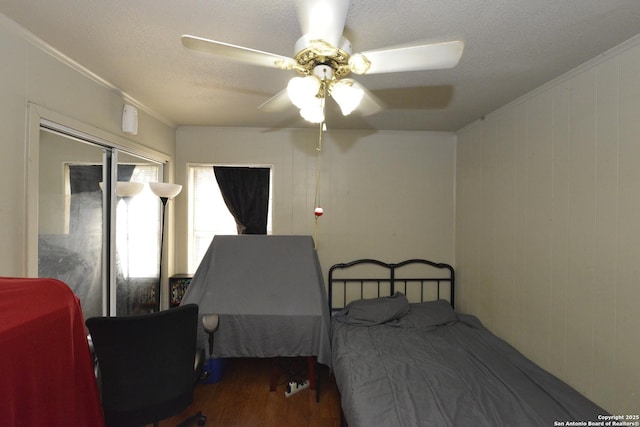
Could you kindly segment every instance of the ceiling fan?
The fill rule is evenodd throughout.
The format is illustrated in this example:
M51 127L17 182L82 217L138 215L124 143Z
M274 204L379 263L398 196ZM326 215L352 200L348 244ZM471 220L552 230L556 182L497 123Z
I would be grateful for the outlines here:
M302 118L313 123L324 123L325 98L331 97L339 106L343 115L348 115L357 108L364 116L378 112L382 107L375 97L356 81L348 76L352 74L370 74L453 68L459 63L464 47L463 41L452 41L439 43L389 47L353 54L351 43L343 36L343 32L350 0L303 0L298 9L303 36L295 43L294 58L190 35L183 35L181 39L184 47L225 57L229 59L253 65L296 71L300 75L291 79L286 89L268 100L259 107L266 111L277 111L289 102L282 102L288 99L299 108Z

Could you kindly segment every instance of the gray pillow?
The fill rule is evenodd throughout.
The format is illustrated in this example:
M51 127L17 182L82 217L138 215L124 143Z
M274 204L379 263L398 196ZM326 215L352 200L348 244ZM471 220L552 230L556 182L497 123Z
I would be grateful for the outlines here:
M408 313L409 309L409 304L406 297L403 293L398 292L394 295L389 297L382 297L378 298L357 300L350 303L342 310L337 315L336 319L344 323L354 325L369 326L382 324L394 320L398 319Z
M428 327L441 325L457 321L457 316L455 312L448 301L443 299L439 300L431 301L420 303L414 303L410 304L410 309L408 314L401 319L398 326L407 327Z

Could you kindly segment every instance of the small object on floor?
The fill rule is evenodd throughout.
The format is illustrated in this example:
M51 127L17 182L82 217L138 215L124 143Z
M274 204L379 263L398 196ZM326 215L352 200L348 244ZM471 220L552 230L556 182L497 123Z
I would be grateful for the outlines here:
M285 397L289 397L294 394L298 392L307 388L309 388L310 384L309 380L304 380L306 381L300 382L290 381L287 385L287 389L285 392Z

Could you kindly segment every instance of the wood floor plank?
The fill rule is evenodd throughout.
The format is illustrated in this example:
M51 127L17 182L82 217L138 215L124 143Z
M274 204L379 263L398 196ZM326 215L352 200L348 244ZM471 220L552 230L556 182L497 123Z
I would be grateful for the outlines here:
M289 397L285 397L287 377L281 377L276 391L269 392L272 363L272 359L237 358L225 360L222 379L217 384L200 384L195 387L193 404L181 414L161 422L160 427L175 426L197 411L201 411L208 418L206 426L215 427L340 427L340 402L339 393L333 377L325 366L319 364L320 392L320 402L316 402L316 391L309 389L302 390ZM307 367L303 357L301 360L291 360L297 370L299 366Z

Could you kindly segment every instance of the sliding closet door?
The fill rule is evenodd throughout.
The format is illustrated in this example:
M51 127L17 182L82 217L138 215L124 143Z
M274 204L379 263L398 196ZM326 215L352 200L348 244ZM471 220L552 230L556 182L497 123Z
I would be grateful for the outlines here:
M162 180L162 164L101 143L72 136L49 129L40 131L39 154L38 247L38 276L56 278L68 284L81 301L85 317L104 315L126 315L158 311L160 306L159 264L161 201L151 192L147 183Z
M105 291L103 284L105 275L104 262L104 215L103 194L100 187L104 175L109 153L102 147L82 142L59 134L43 131L40 136L39 195L38 212L38 276L43 277L54 277L67 283L80 298L85 317L103 314Z

